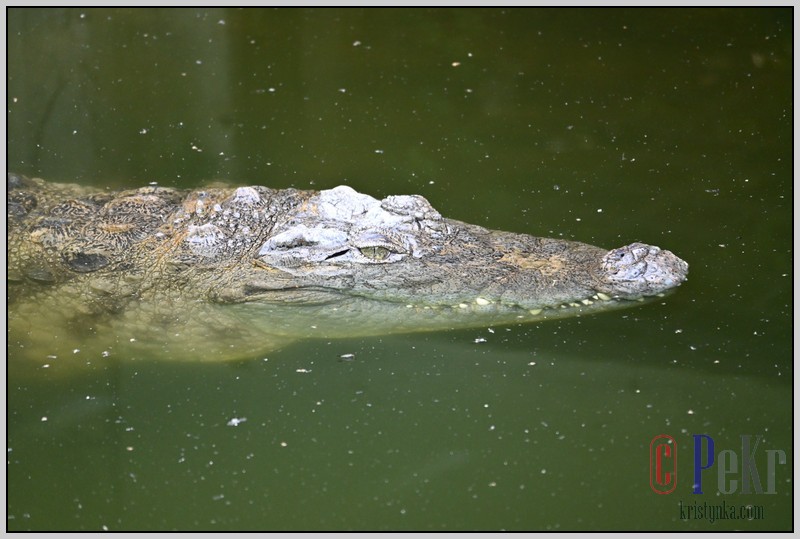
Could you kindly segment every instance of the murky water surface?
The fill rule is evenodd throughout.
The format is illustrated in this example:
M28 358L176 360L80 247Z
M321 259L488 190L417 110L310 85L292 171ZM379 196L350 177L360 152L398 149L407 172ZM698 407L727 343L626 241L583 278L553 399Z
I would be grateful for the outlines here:
M9 10L8 15L8 169L53 180L120 188L149 182L193 188L209 181L320 189L344 183L374 196L422 194L444 215L492 228L574 239L612 248L638 239L670 249L690 263L690 280L671 297L637 309L542 324L356 339L308 340L233 364L200 364L118 359L65 377L47 374L8 381L8 528L12 530L240 529L529 530L787 530L792 525L792 22L790 10L355 10ZM663 433L675 439L670 455L650 440ZM703 495L692 493L698 457ZM666 479L677 450L677 475Z

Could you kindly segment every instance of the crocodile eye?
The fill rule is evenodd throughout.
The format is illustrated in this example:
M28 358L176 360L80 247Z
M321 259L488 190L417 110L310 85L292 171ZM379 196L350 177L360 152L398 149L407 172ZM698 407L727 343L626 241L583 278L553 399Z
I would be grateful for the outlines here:
M360 253L367 258L377 261L382 261L387 259L392 252L392 251L385 247L381 246L368 246L359 248Z

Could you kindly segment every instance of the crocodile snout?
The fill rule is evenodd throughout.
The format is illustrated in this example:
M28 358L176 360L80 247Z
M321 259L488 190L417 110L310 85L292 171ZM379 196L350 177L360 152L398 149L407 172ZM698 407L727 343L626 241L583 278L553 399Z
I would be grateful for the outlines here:
M634 243L610 251L602 258L602 269L604 280L609 288L601 291L614 296L629 299L657 295L677 286L686 280L688 272L688 264L671 252L658 247L641 243Z

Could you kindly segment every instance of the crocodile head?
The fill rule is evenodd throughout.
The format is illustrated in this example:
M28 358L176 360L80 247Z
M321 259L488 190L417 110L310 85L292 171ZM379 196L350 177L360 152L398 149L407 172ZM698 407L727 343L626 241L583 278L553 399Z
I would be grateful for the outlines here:
M214 187L190 191L153 187L114 193L9 176L9 283L9 337L16 357L48 358L74 355L100 359L120 352L134 356L214 361L250 356L305 337L346 337L481 326L573 316L636 304L635 300L662 295L685 280L689 266L667 250L637 242L611 251L582 243L491 230L442 217L422 196L390 196L381 201L343 186L321 191L274 190L264 187Z
M685 281L689 266L670 252L638 242L611 251L576 242L494 231L442 217L422 196L390 196L380 201L343 185L317 194L295 207L291 214L274 227L258 249L239 286L228 288L219 297L227 302L321 304L367 299L398 304L407 307L479 311L495 322L500 314L506 319L570 316L573 310L587 311L622 306L644 297L660 295Z

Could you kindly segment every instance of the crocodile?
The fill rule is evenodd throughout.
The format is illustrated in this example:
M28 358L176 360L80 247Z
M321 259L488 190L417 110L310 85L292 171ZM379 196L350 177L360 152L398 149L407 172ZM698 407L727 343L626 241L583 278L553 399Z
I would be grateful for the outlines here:
M210 361L253 357L300 339L346 337L519 323L583 315L636 304L645 298L660 297L687 279L688 264L669 251L638 242L609 250L574 241L497 231L442 217L422 195L395 195L380 200L344 185L320 191L216 184L190 190L151 185L135 189L114 191L46 181L11 173L7 177L9 358L30 358L40 367L76 362L98 364L114 356Z

